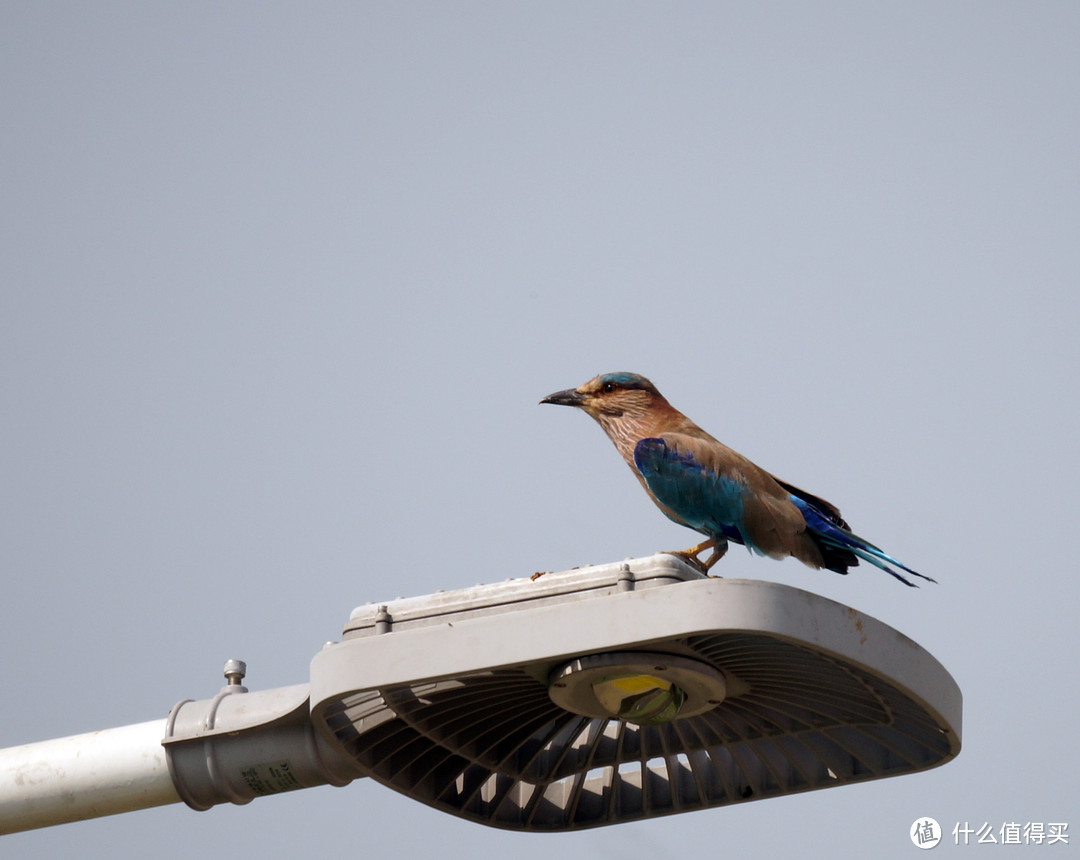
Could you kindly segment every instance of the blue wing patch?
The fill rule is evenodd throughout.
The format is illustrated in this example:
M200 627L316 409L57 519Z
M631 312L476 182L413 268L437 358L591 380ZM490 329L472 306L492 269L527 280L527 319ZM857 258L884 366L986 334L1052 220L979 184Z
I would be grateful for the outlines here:
M663 438L652 437L640 440L634 448L634 462L648 490L668 517L674 521L711 537L719 537L750 546L739 526L742 510L743 484L711 471L698 462L692 454L669 445Z

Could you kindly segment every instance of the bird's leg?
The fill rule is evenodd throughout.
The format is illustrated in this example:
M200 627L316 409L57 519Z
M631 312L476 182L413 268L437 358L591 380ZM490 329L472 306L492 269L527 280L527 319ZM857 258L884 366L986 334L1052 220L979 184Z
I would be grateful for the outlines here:
M725 539L722 544L714 546L712 551L704 563L704 567L706 572L718 561L725 555L728 548L728 543Z
M726 539L717 540L716 538L711 538L682 551L673 551L668 553L681 558L706 573L727 551L728 543ZM713 550L704 562L697 557L702 552L707 549Z
M716 540L714 538L710 538L695 545L683 551L674 554L686 557L696 557L703 551L706 549L714 548L716 544Z

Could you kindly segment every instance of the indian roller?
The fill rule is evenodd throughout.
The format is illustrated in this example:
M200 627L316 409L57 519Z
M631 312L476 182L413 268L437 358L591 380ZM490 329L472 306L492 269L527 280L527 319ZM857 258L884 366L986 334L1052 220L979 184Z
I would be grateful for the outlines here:
M634 373L620 372L599 375L577 388L552 393L539 402L578 407L598 422L653 501L670 520L703 534L707 539L684 551L673 553L707 571L725 554L730 541L744 545L753 553L779 559L791 556L814 568L844 574L863 559L911 587L916 585L893 567L932 582L936 581L911 569L852 532L835 505L777 478L717 440L672 406L648 379ZM697 556L706 550L712 550L704 563Z

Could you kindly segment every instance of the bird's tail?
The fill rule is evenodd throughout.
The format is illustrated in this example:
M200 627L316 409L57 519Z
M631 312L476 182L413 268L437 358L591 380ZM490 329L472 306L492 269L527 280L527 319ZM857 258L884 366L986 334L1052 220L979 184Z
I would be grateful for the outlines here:
M891 567L893 565L912 575L928 581L937 583L934 579L911 569L876 546L845 528L839 527L807 501L792 494L791 499L802 512L808 528L822 548L826 557L826 567L841 573L846 573L846 565L858 562L853 560L846 563L841 559L848 554L872 564L910 587L917 587L915 583L906 578ZM839 551L841 557L834 566L828 563L828 550Z

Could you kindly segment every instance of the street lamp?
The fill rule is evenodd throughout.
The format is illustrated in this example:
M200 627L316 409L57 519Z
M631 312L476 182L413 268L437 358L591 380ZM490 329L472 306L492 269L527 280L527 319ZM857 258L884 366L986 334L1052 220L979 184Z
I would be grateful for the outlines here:
M366 776L440 810L488 825L515 830L552 831L586 828L916 772L945 763L960 752L961 693L950 675L929 653L897 631L855 610L805 591L774 583L707 577L679 558L660 555L360 607L351 614L340 641L327 644L312 660L309 684L247 692L239 660L226 664L227 685L211 700L179 702L165 720L0 751L0 834L183 800L194 809Z

